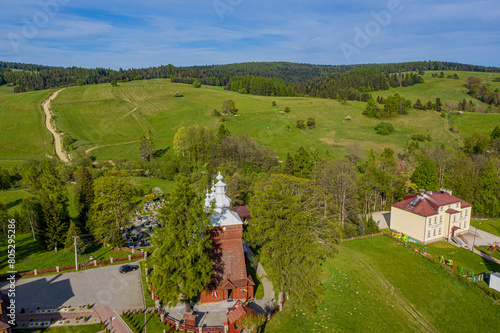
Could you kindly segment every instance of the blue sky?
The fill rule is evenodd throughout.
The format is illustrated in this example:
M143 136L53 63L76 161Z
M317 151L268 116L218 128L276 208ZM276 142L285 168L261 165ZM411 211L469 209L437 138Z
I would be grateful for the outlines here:
M430 1L426 0L342 1L310 0L306 1L286 0L183 0L103 0L99 1L55 0L0 0L0 60L62 66L122 68L139 68L171 63L176 66L205 65L255 61L287 61L318 64L344 64L439 60L500 67L500 7L497 0L472 1L454 0Z

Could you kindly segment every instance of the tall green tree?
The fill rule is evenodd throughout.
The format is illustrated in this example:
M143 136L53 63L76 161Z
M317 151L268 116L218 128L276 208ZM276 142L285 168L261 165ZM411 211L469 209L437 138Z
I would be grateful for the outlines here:
M106 173L101 177L95 180L94 185L94 201L90 215L90 219L89 224L96 239L105 244L109 244L113 246L122 246L123 242L120 229L128 223L134 206L133 201L136 192L127 173L116 171L111 171Z
M340 229L335 220L329 198L324 191L312 181L287 175L273 175L266 181L258 182L255 187L255 193L251 200L252 214L252 222L248 227L247 239L260 248L260 257L266 265L266 270L272 280L276 283L275 287L282 294L289 295L289 304L305 309L313 309L324 293L321 282L322 264L327 256L334 254L336 244L340 237Z
M321 186L331 195L334 206L334 210L337 214L341 226L343 226L346 219L350 217L355 217L359 211L359 192L358 176L353 164L346 160L335 160L325 159L318 168L319 171L316 177L317 183Z
M479 178L480 185L480 189L477 193L477 196L474 202L474 210L479 214L494 217L500 216L500 201L499 197L500 191L500 163L494 159L492 157L481 170Z
M94 188L93 179L92 175L87 167L82 165L77 170L75 174L75 178L76 184L74 188L74 201L77 208L79 214L78 218L81 226L86 226L88 219L90 210L94 200Z
M420 189L435 191L439 190L439 182L437 174L437 167L433 162L426 158L424 158L420 165L415 169L412 176L412 180L418 187Z
M187 312L191 311L189 303L191 299L197 296L199 292L205 289L211 280L213 263L210 257L211 242L208 232L211 227L211 223L208 215L204 208L202 198L196 195L186 178L181 178L176 184L175 189L166 205L160 212L160 219L166 226L154 232L151 240L154 250L150 260L154 269L152 277L152 281L164 306L172 307L179 303L179 295L181 295L181 301L185 303Z
M66 233L69 227L68 196L65 186L51 161L46 160L42 161L32 160L28 165L23 176L23 180L29 191L35 204L30 207L36 207L37 225L38 240L41 246L47 249L53 249L57 251L58 246L63 245Z
M79 228L77 227L73 221L71 221L70 224L66 237L65 242L65 248L69 251L74 250L75 242L74 236L75 238L76 236L76 243L77 253L82 254L85 250L85 245L81 238L80 239L81 232Z

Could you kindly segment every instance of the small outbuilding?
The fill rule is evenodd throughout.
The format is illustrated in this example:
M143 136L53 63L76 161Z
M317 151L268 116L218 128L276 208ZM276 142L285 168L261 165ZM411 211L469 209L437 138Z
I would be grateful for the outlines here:
M489 287L495 290L500 292L500 273L498 272L494 273L492 273L490 274L489 283Z

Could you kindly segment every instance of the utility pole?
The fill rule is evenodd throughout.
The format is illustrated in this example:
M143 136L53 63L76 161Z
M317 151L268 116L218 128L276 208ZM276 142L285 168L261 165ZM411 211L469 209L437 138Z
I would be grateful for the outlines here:
M471 252L473 252L475 244L475 239L477 234L477 230L478 228L476 227L473 243L471 250ZM481 222L479 222L478 226L482 225L481 224Z
M75 269L78 270L77 254L77 236L73 236L74 240L75 256Z

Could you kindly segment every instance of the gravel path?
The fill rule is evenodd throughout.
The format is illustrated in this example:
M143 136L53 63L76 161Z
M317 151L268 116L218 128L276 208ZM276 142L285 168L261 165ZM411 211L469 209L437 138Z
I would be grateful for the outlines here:
M50 104L64 88L55 92L47 99L42 103L42 105L45 115L45 125L46 127L52 135L54 139L55 149L57 155L64 163L68 164L69 161L65 153L62 149L62 144L61 137L52 126L51 121L51 117L52 117L50 109Z

